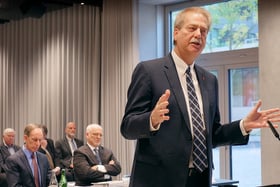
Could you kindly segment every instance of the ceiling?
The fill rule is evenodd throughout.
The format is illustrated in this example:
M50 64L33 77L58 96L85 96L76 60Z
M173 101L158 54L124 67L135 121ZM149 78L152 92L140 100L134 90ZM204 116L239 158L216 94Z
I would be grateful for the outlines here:
M139 3L148 4L157 5L168 4L180 2L185 1L183 0L139 0Z
M81 4L82 2L88 5L98 6L102 7L102 4L103 0L0 0L0 24L3 24L11 21L12 20L17 20L28 17L32 17L39 18L45 14L47 12L55 10L60 9L66 8L74 5L75 4ZM185 1L183 0L138 0L139 3L155 5L159 5L175 3Z
M83 2L84 4L96 6L102 6L102 1L104 0L0 0L0 24L6 23L12 20L16 20L28 17L33 17L38 18L40 17L47 12L60 9L69 7L74 5L75 4L80 4Z

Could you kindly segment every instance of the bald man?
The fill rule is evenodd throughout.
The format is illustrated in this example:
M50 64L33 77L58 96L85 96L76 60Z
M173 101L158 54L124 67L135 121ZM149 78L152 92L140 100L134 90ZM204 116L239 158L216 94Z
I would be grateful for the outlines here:
M66 124L65 131L65 136L64 138L57 141L56 140L55 146L55 150L57 158L55 160L55 165L61 169L65 168L65 170L67 181L73 181L75 180L74 176L73 165L73 159L74 151L85 143L81 140L76 138L76 126L75 122L69 122Z

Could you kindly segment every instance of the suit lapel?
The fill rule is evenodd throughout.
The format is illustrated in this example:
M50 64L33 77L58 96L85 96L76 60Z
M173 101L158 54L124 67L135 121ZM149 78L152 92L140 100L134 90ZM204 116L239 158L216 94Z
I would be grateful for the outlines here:
M3 151L6 158L5 159L9 156L10 156L10 152L9 152L7 147L4 145L3 146L1 150ZM16 151L16 150L15 149L15 151Z
M45 167L45 166L42 160L43 160L42 154L41 156L40 153L37 152L37 159L38 165L40 172L41 180L40 184L41 182L41 186L43 186L42 181L45 180L45 175L46 177L49 170L48 169L50 168Z
M191 132L191 130L189 122L189 116L187 111L185 98L182 89L175 65L171 55L169 55L166 60L165 63L165 68L164 70L170 85L171 91L174 96L177 103L179 107L185 122L190 132Z
M95 154L94 154L92 149L91 151L91 148L87 145L86 153L88 156L90 160L93 164L98 164L98 160L96 158Z
M20 150L19 153L20 154L22 155L19 157L21 161L25 166L25 168L27 168L29 175L33 178L34 178L31 167L28 162L28 159L24 153L23 150ZM34 184L35 186L35 183Z
M66 137L65 136L64 141L65 145L69 153L69 155L72 155L72 152L70 146Z
M79 139L75 138L74 139L77 146L77 148L78 148L83 145L80 141Z
M15 145L13 145L13 147L16 153L19 149L19 147Z

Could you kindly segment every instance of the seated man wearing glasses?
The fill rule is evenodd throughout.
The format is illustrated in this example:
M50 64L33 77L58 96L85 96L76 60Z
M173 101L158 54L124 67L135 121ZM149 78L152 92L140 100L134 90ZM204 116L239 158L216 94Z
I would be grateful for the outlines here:
M76 185L79 186L90 185L94 182L98 182L112 180L111 176L117 176L121 171L121 167L119 162L113 154L111 150L100 145L101 143L101 139L103 135L103 131L102 127L98 124L89 124L86 129L86 136L87 144L74 151L74 170Z

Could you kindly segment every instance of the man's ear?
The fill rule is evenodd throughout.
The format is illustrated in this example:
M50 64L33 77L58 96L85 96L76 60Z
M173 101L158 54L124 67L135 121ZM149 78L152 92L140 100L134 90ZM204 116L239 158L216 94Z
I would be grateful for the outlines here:
M27 135L24 135L24 143L25 143L28 137Z

